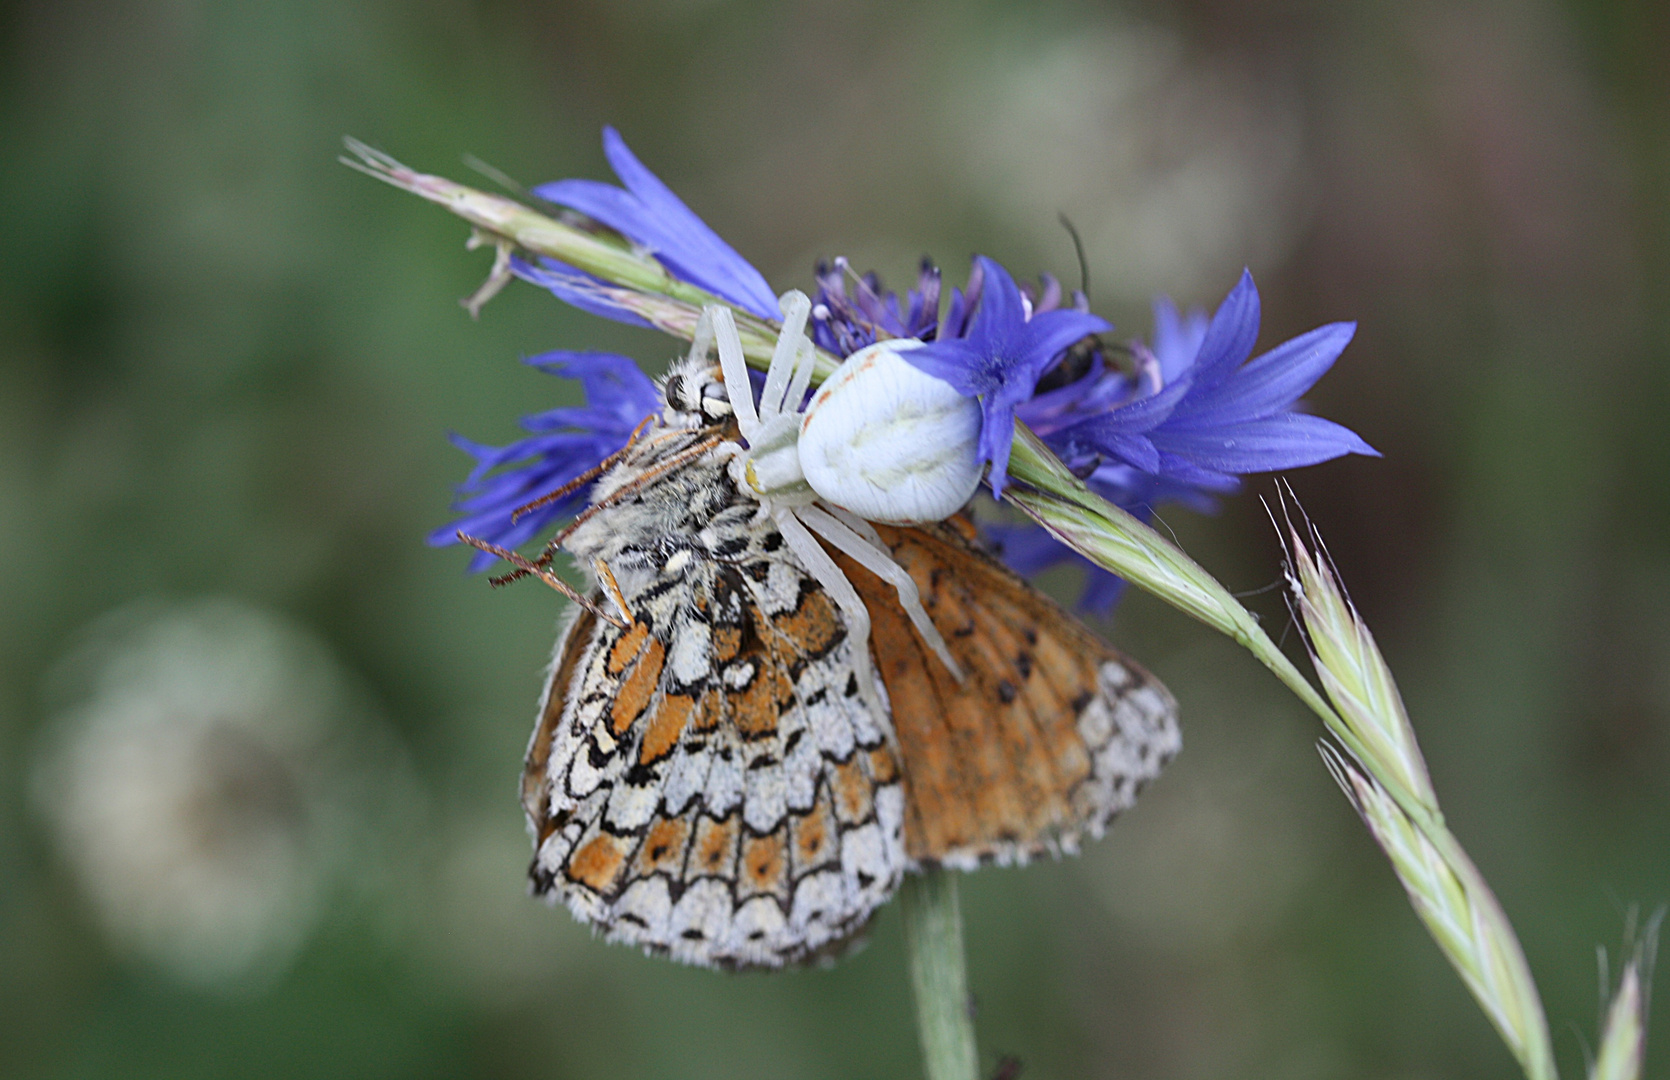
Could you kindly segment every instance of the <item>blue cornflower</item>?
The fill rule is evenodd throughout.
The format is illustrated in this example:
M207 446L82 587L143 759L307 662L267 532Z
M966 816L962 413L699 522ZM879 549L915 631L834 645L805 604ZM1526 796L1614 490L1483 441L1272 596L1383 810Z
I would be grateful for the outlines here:
M477 459L477 465L460 488L453 508L464 517L432 533L428 543L439 546L455 543L458 531L510 548L520 546L555 521L575 512L589 501L589 485L513 520L513 511L568 484L626 445L634 429L648 416L660 410L661 396L653 381L630 358L614 354L560 351L529 358L526 362L550 374L580 379L588 403L584 406L553 409L524 418L520 425L534 435L501 448L481 445L454 434L451 441ZM479 551L471 562L471 571L483 570L496 559Z
M610 126L603 133L605 155L624 188L593 180L569 179L536 186L532 193L546 201L573 209L619 233L654 256L674 277L706 290L761 318L774 321L780 317L775 294L761 274L711 229L633 155L620 135ZM584 310L623 322L648 326L639 316L609 301L598 293L607 283L554 259L541 258L536 266L516 257L511 264L513 272Z
M980 397L983 423L978 444L979 461L991 463L989 482L994 495L1001 495L1013 436L1013 423L1017 407L1032 397L1039 378L1072 344L1088 336L1111 330L1111 324L1097 316L1078 310L1035 311L1007 271L992 259L977 255L968 295L956 295L937 341L899 354L915 367L946 382L966 396Z
M1094 491L1146 521L1157 503L1175 501L1210 511L1213 496L1238 489L1242 474L1300 467L1352 453L1379 455L1354 432L1330 421L1295 411L1296 402L1332 365L1354 333L1355 323L1333 323L1303 334L1249 361L1260 323L1260 300L1250 273L1245 272L1209 322L1201 311L1181 316L1166 297L1156 301L1154 347L1133 342L1131 371L1113 370L1095 353L1083 375L1020 406L1016 412ZM1000 536L1007 560L1021 572L1033 572L1054 561L1075 560L1090 568L1082 606L1106 611L1118 594L1111 584L1116 578L1044 535L1020 537L1011 530Z
M873 274L857 277L841 258L816 272L820 288L809 328L816 343L842 357L883 338L914 338L928 343L901 354L913 365L981 401L982 427L977 449L995 495L1004 488L1015 417L1027 422L1091 488L1145 520L1158 502L1177 501L1210 511L1213 495L1233 491L1244 473L1295 467L1374 449L1337 424L1295 411L1295 402L1332 364L1355 330L1345 323L1321 327L1248 362L1259 325L1259 300L1249 273L1243 276L1210 321L1200 311L1182 315L1165 298L1156 302L1153 344L1131 343L1128 364L1113 366L1098 335L1111 329L1077 292L1066 310L1060 284L1045 276L1042 291L1023 290L998 262L976 257L965 291L953 288L944 318L940 318L940 272L925 259L918 282L902 302ZM633 429L661 405L656 387L629 358L561 351L529 360L546 371L582 379L589 405L551 410L522 421L533 436L499 449L452 437L478 460L455 505L465 518L433 534L431 543L451 543L457 530L512 548L586 503L584 488L511 521L514 509L559 489L625 445ZM778 316L774 292L758 273L637 160L614 129L604 129L605 152L624 188L587 180L563 180L534 189L539 197L571 208L651 253L672 274L769 321ZM1061 559L1075 559L1091 569L1085 600L1091 608L1110 609L1124 584L1032 527L993 527L1012 566L1029 573ZM615 300L614 287L561 262L512 260L513 271L583 309L625 322L645 322ZM491 565L491 557L478 554L472 568Z

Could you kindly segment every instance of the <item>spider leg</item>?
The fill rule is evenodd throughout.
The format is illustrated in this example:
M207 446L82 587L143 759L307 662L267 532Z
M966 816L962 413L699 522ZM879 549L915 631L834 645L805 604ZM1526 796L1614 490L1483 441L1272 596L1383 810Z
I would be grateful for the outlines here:
M772 419L786 411L785 392L796 369L804 327L810 310L810 301L800 290L790 290L779 297L779 306L783 316L783 322L767 373L760 404L760 418L762 422Z
M712 345L714 334L714 321L713 312L718 309L716 305L707 305L702 311L697 323L688 356L689 361L705 360Z
M730 308L708 304L703 313L704 320L711 317L730 403L743 438L751 438L761 425L754 404L752 389L738 332Z
M870 618L868 610L849 580L817 540L796 517L792 508L780 507L772 515L785 541L808 571L834 600L846 619L852 648L853 667L860 694L890 738L896 740L892 728L891 713L882 702L875 686L875 676L870 661Z
M804 400L816 362L816 349L811 340L803 336L800 340L796 366L784 403L785 411L798 412Z
M886 551L886 545L870 522L858 515L835 504L825 502L820 504L820 508L830 513L879 550Z
M815 530L841 551L896 588L901 606L922 638L960 683L965 677L952 656L942 636L931 621L922 604L916 582L893 559L878 535L866 524L864 528L874 539L866 538L835 516L816 506L802 506L794 509L794 513L808 527Z

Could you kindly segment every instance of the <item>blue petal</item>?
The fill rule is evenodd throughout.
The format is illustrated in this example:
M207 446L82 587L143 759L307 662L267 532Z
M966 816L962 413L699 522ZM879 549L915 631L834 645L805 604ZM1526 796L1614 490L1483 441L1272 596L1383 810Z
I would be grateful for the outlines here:
M898 354L919 370L949 384L963 396L970 397L986 393L996 387L997 383L981 364L983 355L965 339L941 339Z
M1218 506L1216 500L1201 490L1202 485L1180 482L1167 477L1145 473L1123 464L1110 462L1099 467L1086 480L1086 485L1098 494L1146 522L1159 504L1173 502L1180 503L1200 513L1216 513ZM1225 493L1239 488L1239 481L1231 476L1227 485L1215 481L1207 486L1215 493ZM1170 455L1162 454L1160 467L1163 472L1174 463Z
M1160 466L1159 452L1150 438L1142 433L1110 429L1097 430L1094 421L1065 430L1045 441L1053 448L1060 447L1065 457L1080 457L1094 454L1116 459L1147 473L1157 473Z
M1195 492L1204 500L1208 498L1206 493L1227 494L1238 490L1241 485L1240 477L1234 474L1207 468L1189 459L1170 452L1161 452L1156 478L1169 487L1169 493L1155 497L1185 501L1172 492Z
M1198 387L1203 390L1210 389L1229 377L1250 354L1256 341L1260 320L1260 300L1250 272L1244 269L1242 276L1215 313L1203 339L1191 372Z
M1025 327L1025 309L1021 293L1015 281L1001 265L985 256L975 256L976 267L984 282L981 295L966 337L989 355L996 350L1009 345Z
M1084 588L1076 607L1082 612L1105 617L1116 607L1127 587L1126 581L1094 563L1088 564Z
M650 323L631 310L608 299L605 291L614 287L601 279L555 260L542 258L538 267L516 256L510 262L512 272L522 279L546 289L565 302L589 313L627 324L652 328Z
M1007 462L1011 451L1014 432L1013 405L994 401L991 396L982 402L982 428L978 443L978 460L991 463L988 479L994 498L1000 497L1007 478Z
M1352 431L1331 421L1303 414L1284 413L1277 416L1197 430L1173 431L1163 427L1149 436L1162 451L1180 455L1204 467L1224 473L1241 474L1299 467L1318 463L1350 453L1379 456L1377 452Z
M1059 309L1034 316L1023 328L1017 343L1018 350L1035 370L1030 373L1033 385L1053 361L1075 343L1091 335L1108 332L1113 329L1112 324L1098 316L1069 309Z
M604 128L604 149L612 169L625 185L625 190L591 180L564 180L537 186L533 193L550 202L568 206L604 224L651 251L676 277L697 285L767 320L780 318L776 298L763 276L712 230L636 158L614 128Z
M1195 363L1207 331L1208 321L1202 311L1194 310L1181 317L1169 297L1159 296L1153 303L1154 325L1152 353L1159 362L1163 381L1169 384Z
M1191 388L1187 380L1171 385L1154 396L1064 426L1044 436L1045 442L1065 458L1099 455L1115 458L1151 474L1159 469L1158 452L1146 434L1155 430L1170 416L1172 410Z
M1195 426L1266 417L1288 408L1326 373L1355 334L1355 323L1334 323L1313 330L1281 345L1246 364L1210 393L1191 398L1187 405L1178 410L1173 425Z
M589 407L563 407L524 417L518 423L525 430L536 433L540 432L586 430L615 426L623 419L615 410Z
M1072 551L1039 526L1032 524L991 523L982 525L982 532L989 543L1000 549L1002 561L1017 573L1030 577L1068 558Z
M527 358L523 361L550 374L580 379L586 399L594 405L611 406L618 417L635 425L645 416L659 409L661 398L655 383L631 358L617 354L586 351L558 350Z

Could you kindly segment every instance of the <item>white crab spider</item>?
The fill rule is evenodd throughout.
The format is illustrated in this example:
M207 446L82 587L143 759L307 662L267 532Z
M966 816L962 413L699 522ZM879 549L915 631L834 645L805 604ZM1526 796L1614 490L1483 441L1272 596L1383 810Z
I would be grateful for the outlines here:
M800 423L799 462L808 483L823 499L867 519L899 524L942 520L962 508L974 494L983 471L976 455L982 420L978 404L942 380L917 369L900 355L923 344L913 338L878 342L855 352L829 376L811 399Z
M760 500L760 514L771 517L791 550L843 611L854 641L860 686L868 690L873 684L869 668L870 615L858 593L812 532L893 586L916 631L959 681L963 674L922 605L917 586L864 518L835 500L858 489L850 483L818 484L820 474L841 474L843 440L848 457L861 456L869 471L845 474L886 495L875 479L884 476L888 450L857 446L861 430L875 429L828 405L835 392L844 391L847 403L862 409L860 372L887 368L875 345L854 354L825 384L805 414L799 411L811 378L816 353L803 331L811 304L803 292L791 291L779 299L784 322L767 374L757 413L735 320L728 308L712 304L702 310L690 356L702 359L716 342L730 406L748 449L738 446L730 468L733 479ZM944 518L967 502L980 476L972 453L980 416L972 400L974 431L938 394L927 414L955 417L953 439L937 438L930 447L909 438L920 417L908 417L892 432L894 469L908 495L895 507L872 497L861 507L879 520L934 520L917 515L918 508L935 506L921 491L942 492L967 488L936 517ZM836 420L813 427L814 469L803 468L807 426L819 415ZM941 386L960 401L966 401L946 384L909 368L911 373ZM945 446L967 443L967 453L946 455ZM896 365L910 367L895 356L887 355ZM929 461L928 470L908 463ZM963 474L973 471L972 484Z

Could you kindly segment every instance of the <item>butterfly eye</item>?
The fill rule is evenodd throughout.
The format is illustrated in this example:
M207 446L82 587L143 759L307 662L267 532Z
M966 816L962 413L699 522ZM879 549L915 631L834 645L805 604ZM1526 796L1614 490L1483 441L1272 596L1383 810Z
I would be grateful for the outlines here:
M913 340L894 340L873 344L853 354L823 383L802 417L799 443L800 463L807 482L825 500L868 519L896 523L938 521L956 512L972 497L983 472L976 456L982 418L977 400L961 394L949 384L912 366L898 354L922 344Z
M679 409L688 410L695 404L688 399L688 381L684 375L676 373L668 376L665 385L665 397L668 403Z

